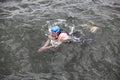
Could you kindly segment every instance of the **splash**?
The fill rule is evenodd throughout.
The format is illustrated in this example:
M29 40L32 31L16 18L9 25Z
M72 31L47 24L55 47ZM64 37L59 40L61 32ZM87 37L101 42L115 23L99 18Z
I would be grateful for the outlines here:
M73 42L82 43L87 42L93 40L88 38L83 38L85 35L82 29L80 28L81 29L76 29L76 26L74 24L70 25L67 23L67 20L61 19L55 19L57 20L46 21L46 24L44 25L44 29L48 29L47 30L45 34L46 36L50 36L49 35L51 31L51 27L57 25L61 27L61 29L64 29L62 30L68 33L70 38L69 39L64 41L65 42ZM93 28L90 30L94 31L96 30L93 30ZM53 41L52 42L53 44ZM55 43L56 43L56 42L55 41Z

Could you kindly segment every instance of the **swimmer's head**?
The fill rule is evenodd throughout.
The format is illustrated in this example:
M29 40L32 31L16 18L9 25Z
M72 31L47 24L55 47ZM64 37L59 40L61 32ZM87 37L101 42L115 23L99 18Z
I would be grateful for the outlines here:
M59 26L52 26L51 28L51 32L54 33L58 34L62 31L61 30Z

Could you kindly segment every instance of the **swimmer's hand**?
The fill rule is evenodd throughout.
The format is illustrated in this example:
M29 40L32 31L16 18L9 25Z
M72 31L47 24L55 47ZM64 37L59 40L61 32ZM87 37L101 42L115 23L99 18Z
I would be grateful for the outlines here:
M57 46L45 46L47 47L43 47L39 48L38 52L41 52L47 49L59 47Z
M45 50L47 48L43 47L40 47L42 48L39 48L38 52L41 52Z

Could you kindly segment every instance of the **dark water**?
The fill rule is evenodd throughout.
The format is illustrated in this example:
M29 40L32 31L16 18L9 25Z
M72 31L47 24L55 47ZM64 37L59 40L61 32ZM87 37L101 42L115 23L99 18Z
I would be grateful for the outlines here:
M120 0L0 0L0 80L120 80ZM76 31L81 29L84 34L83 38L94 39L94 42L90 43L89 42L79 43L66 43L55 49L46 50L42 53L37 52L38 48L42 46L47 38L45 35L48 28L46 21L55 22L59 19L66 20L65 24L67 25L67 28L74 25ZM87 30L82 29L80 25L85 23L88 21L93 21L95 25L99 27L99 29L96 33L92 33Z

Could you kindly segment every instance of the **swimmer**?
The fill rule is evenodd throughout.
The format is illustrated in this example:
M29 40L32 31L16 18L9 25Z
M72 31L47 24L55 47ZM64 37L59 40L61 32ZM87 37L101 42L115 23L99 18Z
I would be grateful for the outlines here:
M50 35L49 35L47 40L44 45L40 48L39 49L38 51L41 52L47 49L58 47L61 43L62 45L62 42L68 39L70 39L70 37L66 32L61 30L59 26L52 26L50 30Z

